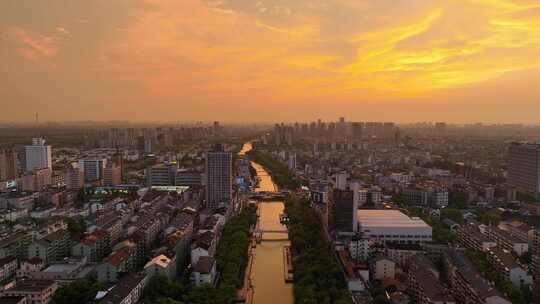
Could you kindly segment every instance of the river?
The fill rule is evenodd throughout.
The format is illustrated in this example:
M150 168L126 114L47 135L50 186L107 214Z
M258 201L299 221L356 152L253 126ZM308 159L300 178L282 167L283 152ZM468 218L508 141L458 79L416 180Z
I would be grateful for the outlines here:
M283 304L294 303L293 289L293 285L284 281L284 273L283 247L289 245L289 241L263 241L257 245L253 252L253 264L250 275L253 288L253 304L271 304L278 303ZM284 211L284 202L280 201L273 202L262 202L258 204L259 214L259 227L263 230L282 230L285 228L280 222L279 215ZM252 162L260 181L256 191L275 191L277 188L268 172L259 164ZM252 147L250 143L245 143L239 155L242 155L249 151ZM283 234L275 237L283 238ZM269 237L266 233L265 238Z

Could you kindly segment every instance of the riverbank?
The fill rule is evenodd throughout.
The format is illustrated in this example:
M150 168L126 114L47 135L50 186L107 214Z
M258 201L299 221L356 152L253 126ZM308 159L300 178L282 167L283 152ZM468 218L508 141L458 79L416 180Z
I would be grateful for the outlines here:
M322 227L308 201L292 196L287 199L285 206L285 210L290 219L289 230L289 236L291 243L291 250L293 258L294 276L294 293L295 303L352 303L343 275L335 258L331 247L324 237Z
M270 154L263 152L254 150L250 150L247 154L249 155L253 162L257 163L263 167L269 173L273 181L279 188L295 190L301 186L301 182L297 179L294 173L284 164L279 161L274 159Z

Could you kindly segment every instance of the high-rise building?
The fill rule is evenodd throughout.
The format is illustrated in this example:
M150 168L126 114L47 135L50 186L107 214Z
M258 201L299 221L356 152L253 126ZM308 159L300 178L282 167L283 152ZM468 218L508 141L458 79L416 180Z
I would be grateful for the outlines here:
M64 180L66 184L66 188L72 190L78 190L84 187L84 172L78 165L78 163L74 163L76 164L69 165L67 169L65 170L64 175Z
M357 230L357 212L358 208L357 204L357 200L354 199L354 191L348 190L335 189L332 193L330 201L331 209L331 226L336 233L348 233L353 232Z
M92 182L103 179L104 170L107 164L107 159L83 159L79 161L79 166L84 172L84 178L85 182Z
M103 182L104 186L113 186L121 184L122 180L121 173L121 167L116 164L116 163L112 162L104 168L103 173Z
M225 152L222 145L217 145L215 150L206 153L206 165L205 169L206 177L206 196L207 206L211 208L216 208L222 205L226 205L230 203L232 199L232 156L231 152Z
M516 188L520 191L528 192L537 196L540 192L540 144L518 143L511 143L509 150L508 183Z
M362 132L363 126L362 128L362 123L358 122L353 122L352 125L352 135L354 140L361 140L362 138Z
M18 178L18 160L17 153L12 150L0 150L0 181L11 180Z
M41 168L39 169L35 169L30 172L28 172L23 176L22 181L22 189L25 191L40 191L52 184L52 170L48 168Z
M48 168L52 170L52 148L50 145L46 145L45 139L41 138L32 138L32 145L26 146L25 145L26 164L25 171L31 171L34 169Z

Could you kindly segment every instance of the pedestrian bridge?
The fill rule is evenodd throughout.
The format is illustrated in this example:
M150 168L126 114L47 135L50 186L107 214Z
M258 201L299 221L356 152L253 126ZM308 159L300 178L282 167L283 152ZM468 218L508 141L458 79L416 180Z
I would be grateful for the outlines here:
M263 191L259 192L252 192L248 195L250 199L255 200L263 201L272 200L283 200L286 198L289 193L286 191L278 191L274 192L270 191Z
M262 241L287 241L289 240L288 236L288 232L286 229L280 230L261 230L259 229L254 231L254 235L257 242L258 244ZM278 236L272 237L273 236L268 236L268 234L278 234Z

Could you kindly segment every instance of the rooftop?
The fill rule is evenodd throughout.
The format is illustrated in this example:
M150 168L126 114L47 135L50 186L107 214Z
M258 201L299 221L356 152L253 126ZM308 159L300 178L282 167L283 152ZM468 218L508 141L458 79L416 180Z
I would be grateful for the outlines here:
M16 292L20 291L29 292L41 292L46 289L50 288L52 285L57 284L52 280L23 280L23 281L16 282L18 283L12 288L8 289L8 292Z
M359 210L357 213L358 220L362 227L366 228L373 227L401 227L408 228L406 227L421 228L431 228L424 221L418 218L411 218L406 215L398 210Z
M197 263L194 268L194 271L197 272L201 273L206 274L210 273L213 267L215 262L214 258L206 256L202 256Z
M141 281L145 279L145 274L129 274L121 279L115 287L102 299L100 303L107 304L115 304L122 303L127 296L141 283Z
M156 265L163 268L167 268L171 262L171 259L170 259L166 256L162 254L155 257L147 263L144 267L145 268L146 268L152 265Z

